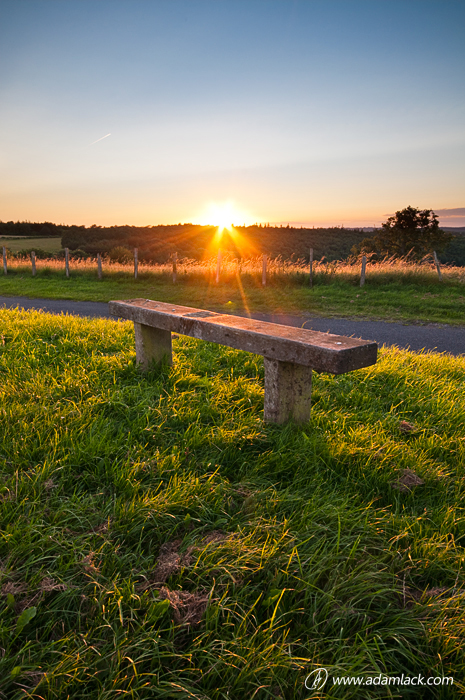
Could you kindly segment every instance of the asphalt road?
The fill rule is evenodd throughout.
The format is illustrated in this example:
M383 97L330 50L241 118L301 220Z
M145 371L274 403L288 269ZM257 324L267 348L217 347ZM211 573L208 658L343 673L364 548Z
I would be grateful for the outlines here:
M434 324L422 326L374 321L313 317L309 315L296 316L255 313L252 318L325 332L376 341L380 345L392 345L416 351L424 349L456 355L465 355L465 327L455 327ZM107 303L43 299L30 299L26 297L10 297L0 296L0 307L20 307L26 309L40 309L54 314L66 313L86 317L99 317L110 318Z

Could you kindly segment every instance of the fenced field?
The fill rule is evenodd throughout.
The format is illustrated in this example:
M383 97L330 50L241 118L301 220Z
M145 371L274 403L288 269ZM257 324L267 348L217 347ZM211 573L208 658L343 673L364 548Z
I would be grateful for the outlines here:
M44 251L51 254L57 254L61 249L61 237L33 237L29 238L23 236L19 237L0 237L0 246L6 246L14 253L24 250L33 249Z
M219 276L217 256L201 262L185 259L177 260L175 282L172 261L159 265L138 264L138 278L134 279L134 264L102 260L102 279L98 279L97 259L70 258L68 279L65 275L65 259L36 260L36 277L32 276L31 259L14 257L7 261L8 275L0 274L0 294L97 301L141 297L217 310L304 314L377 319L418 323L434 323L463 324L465 317L465 267L441 266L442 281L431 258L419 263L391 259L376 263L367 261L365 286L360 287L361 260L353 258L339 263L314 261L312 283L310 287L309 264L302 260L288 261L278 258L266 260L266 285L263 285L263 260L261 256L239 262L226 254L220 261Z
M367 275L373 284L384 284L396 280L433 282L438 274L432 256L427 256L421 262L417 262L393 257L375 262L368 260L367 267ZM341 261L326 261L324 258L313 262L313 282L318 283L325 283L337 280L357 283L360 279L361 256ZM266 258L266 283L285 281L292 281L305 284L310 278L309 262L299 259L294 261L279 257ZM224 282L243 276L263 282L263 255L241 260L230 254L222 254L219 265L220 279ZM182 258L176 259L176 273L180 278L191 277L196 280L216 278L218 267L218 258L214 256L200 261L192 259ZM169 260L164 263L145 263L138 260L138 272L168 278L173 276L173 261ZM133 275L134 265L132 261L119 262L103 257L102 266L105 272L110 275L115 273ZM70 264L75 272L98 272L97 258L74 257L70 252ZM441 272L446 279L465 283L465 267L442 265ZM64 269L64 258L54 258L36 260L37 270L59 271ZM30 256L11 257L7 266L13 270L24 272L31 269Z

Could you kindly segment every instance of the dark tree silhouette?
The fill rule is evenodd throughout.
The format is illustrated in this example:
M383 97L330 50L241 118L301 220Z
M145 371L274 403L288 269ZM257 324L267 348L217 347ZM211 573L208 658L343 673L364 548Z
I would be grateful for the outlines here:
M434 250L438 252L442 251L453 238L452 234L439 228L438 218L433 210L422 210L409 206L404 209L396 212L394 216L389 217L374 237L370 239L365 239L360 245L360 250L365 252L372 251L382 255L393 255L401 257L409 254L416 258L420 258Z

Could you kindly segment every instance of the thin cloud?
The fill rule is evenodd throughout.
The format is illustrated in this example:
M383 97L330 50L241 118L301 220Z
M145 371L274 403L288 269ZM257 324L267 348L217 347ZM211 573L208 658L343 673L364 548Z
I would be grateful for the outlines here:
M98 142L110 136L112 134L110 133L98 139L90 144L88 145L93 145Z
M465 207L458 207L460 208L443 209L439 209L433 208L434 213L435 213L441 218L450 218L459 217L461 218L465 216ZM385 214L382 216L387 217L393 215L391 214Z
M443 209L434 209L435 213L439 215L441 218L445 218L464 217L465 215L465 207L459 207L461 208Z

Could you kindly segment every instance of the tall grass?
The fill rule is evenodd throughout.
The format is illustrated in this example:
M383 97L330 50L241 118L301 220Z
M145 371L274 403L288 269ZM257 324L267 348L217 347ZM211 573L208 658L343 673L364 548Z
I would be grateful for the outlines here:
M381 285L396 281L400 281L405 284L412 282L421 282L427 284L437 280L437 273L432 259L428 257L419 262L405 259L388 258L374 262L367 262L367 277L373 285ZM327 284L336 281L356 283L360 280L360 258L352 257L344 261L329 262L324 259L314 262L313 267L315 284ZM307 284L309 279L309 263L302 259L290 260L278 257L267 260L267 282L273 284L282 281ZM228 282L238 277L251 278L261 281L262 275L262 255L240 260L229 254L223 254L221 262L221 281ZM177 273L180 278L189 277L193 282L210 281L216 277L217 257L211 257L200 261L186 258L177 260ZM139 274L164 279L170 279L172 275L172 261L161 264L139 262ZM103 258L103 272L108 275L132 275L134 270L133 263L122 263ZM74 273L97 273L97 260L92 258L70 257L70 265ZM36 261L37 272L45 274L64 270L64 259L51 258ZM445 279L450 281L465 283L465 268L446 265L441 268ZM25 273L31 270L30 261L25 257L16 257L8 261L8 267L17 272Z
M141 374L135 364L132 324L0 310L0 647L0 692L8 699L194 698L212 700L317 697L304 688L305 677L319 664L334 674L453 675L454 688L430 688L424 698L455 698L465 689L463 551L465 532L464 489L465 359L382 349L378 365L339 377L315 375L311 421L302 427L263 424L263 362L259 357L183 337L174 338L175 366ZM417 688L341 688L329 684L319 698L419 697ZM398 489L405 469L414 471L425 483L403 491Z

